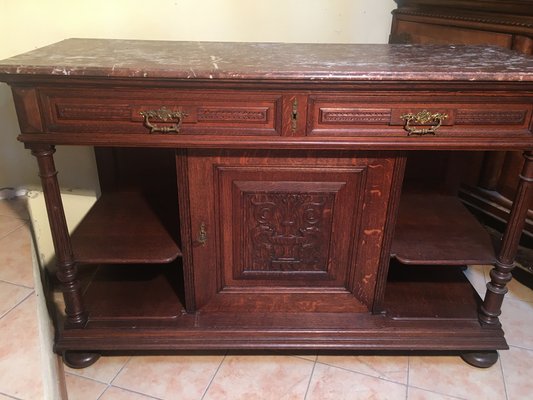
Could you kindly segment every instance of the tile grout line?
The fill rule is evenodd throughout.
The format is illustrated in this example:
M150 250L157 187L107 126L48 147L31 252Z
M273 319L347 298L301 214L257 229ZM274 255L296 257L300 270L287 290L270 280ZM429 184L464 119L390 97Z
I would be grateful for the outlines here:
M140 392L139 392L129 389L124 388L119 386L115 386L110 384L98 398L97 400L100 400L105 393L111 388L113 388L121 390L148 398L148 399L159 400L164 400L164 399L150 395Z
M509 344L510 349L511 347L514 348L522 350L527 350L525 351L533 352L533 348L524 347L517 345L513 345ZM508 351L507 349L506 351Z
M363 372L356 371L343 367L323 362L316 361L316 363L326 366L334 368L348 372L357 374L373 378L392 383L404 386L408 386L406 385L408 384L402 383L378 376L373 375Z
M413 388L418 389L422 391L430 393L439 395L440 396L444 396L448 397L452 399L461 400L469 400L468 398L460 397L446 393L439 392L427 389L427 388L420 387L412 385L410 385L409 388Z
M3 392L0 392L0 394L14 400L23 400L23 399L9 395Z
M16 308L24 302L31 296L34 294L35 294L35 290L33 288L30 293L29 293L21 300L16 304L9 310L7 311L2 315L0 315L0 320L7 316L9 314Z
M108 384L112 387L114 382L120 374L126 367L131 361L133 357L130 355L128 359L115 375L110 381Z
M200 399L203 400L207 394L212 384L220 369L222 365L225 361L229 352L226 351L220 363L208 384L205 390Z
M119 370L112 379L108 382L103 382L97 379L90 377L84 376L75 372L68 371L64 371L65 378L68 375L78 378L80 378L88 380L105 385L107 385L106 386L105 390L101 393L97 400L101 398L106 391L111 387L112 387L112 383L131 359L131 357L130 357ZM117 386L117 388L122 389L124 388L122 388Z
M35 290L35 287L28 286L17 283L12 282L4 280L5 279L0 279L0 283L10 284L11 285L26 289Z
M504 387L504 391L506 400L509 400L509 398L507 390L506 376L505 375L503 364L501 357L501 355L498 355L500 367L500 370L502 374L502 378Z
M318 362L318 352L314 361L312 369L310 374L309 379L304 397L304 399L302 400L306 400L309 393L309 391L316 366Z
M409 354L407 357L407 373L406 388L407 386L406 395L406 400L408 400L409 396L410 380L410 369L411 357Z
M23 227L28 223L27 221L23 221L20 225L6 233L2 236L0 236L0 241L1 241L7 238L7 237Z

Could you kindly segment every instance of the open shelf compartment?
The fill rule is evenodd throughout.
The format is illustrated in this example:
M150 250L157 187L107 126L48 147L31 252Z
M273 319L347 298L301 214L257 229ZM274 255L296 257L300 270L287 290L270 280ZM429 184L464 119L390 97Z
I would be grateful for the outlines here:
M394 260L390 270L384 312L377 314L366 312L357 313L344 311L307 313L270 310L263 313L250 313L239 310L216 310L202 309L194 313L185 313L180 297L179 276L179 260L175 263L155 265L150 269L138 266L132 275L125 276L124 271L132 266L104 266L92 281L85 294L89 306L89 321L85 329L63 329L58 336L57 349L81 350L88 349L116 350L229 349L312 349L392 350L404 349L433 350L469 350L506 349L507 345L500 327L485 327L480 324L477 315L479 297L462 273L460 267L427 268L401 265Z
M398 215L391 251L391 255L403 264L420 265L453 265L492 264L496 261L495 252L489 234L483 227L458 199L454 196L429 193L408 193L402 193Z
M116 264L145 263L167 263L171 262L181 255L181 251L172 235L163 224L152 208L149 202L141 193L133 191L108 192L101 196L74 232L71 239L75 258L78 263L93 264L112 263Z

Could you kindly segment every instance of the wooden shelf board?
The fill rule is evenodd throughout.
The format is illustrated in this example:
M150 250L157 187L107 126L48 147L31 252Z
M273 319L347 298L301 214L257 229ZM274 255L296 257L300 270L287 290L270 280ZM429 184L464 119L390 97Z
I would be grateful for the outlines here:
M464 268L456 266L432 266L418 265L414 266L408 265L403 265L396 261L391 261L385 296L384 308L388 317L398 320L477 320L478 311L482 301L463 273Z
M166 320L174 320L185 313L182 303L183 295L183 288L181 276L181 266L177 261L169 264L161 264L150 266L144 264L130 265L101 265L92 279L84 295L85 302L87 306L90 321L107 321L130 324L149 320L159 321Z
M80 263L120 263L124 264L135 263L169 263L181 255L181 251L158 217L152 210L148 202L140 193L132 192L117 192L104 194L96 203L72 235L72 244L76 261Z
M477 220L460 202L456 197L438 194L418 193L404 193L401 198L398 216L391 251L391 255L404 264L423 265L455 265L490 264L495 262L495 253L489 235Z

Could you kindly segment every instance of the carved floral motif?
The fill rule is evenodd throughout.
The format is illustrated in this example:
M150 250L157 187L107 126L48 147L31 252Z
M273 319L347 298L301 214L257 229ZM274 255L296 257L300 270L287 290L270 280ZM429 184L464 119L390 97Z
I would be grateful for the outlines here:
M270 193L246 193L246 202L249 216L248 229L249 250L248 254L251 259L245 271L256 272L293 271L323 271L327 270L329 239L331 228L334 197L334 193Z

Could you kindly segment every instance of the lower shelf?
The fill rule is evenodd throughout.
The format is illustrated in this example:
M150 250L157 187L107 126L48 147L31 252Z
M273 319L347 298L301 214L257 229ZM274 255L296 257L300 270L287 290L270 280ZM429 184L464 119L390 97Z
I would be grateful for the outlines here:
M495 350L507 348L502 328L481 326L477 318L478 296L458 268L448 266L442 270L431 267L432 273L421 274L410 267L392 264L385 302L386 312L379 314L367 312L348 312L340 309L334 312L290 312L284 311L254 312L214 309L201 310L193 314L185 314L180 298L180 287L170 281L175 277L172 265L150 267L150 272L139 270L138 278L125 280L96 279L88 289L86 298L90 314L89 322L84 329L63 329L58 336L56 346L57 351L74 350L101 351L213 349L304 349L379 350Z
M124 323L129 325L141 323L145 321L159 321L174 320L185 313L183 305L184 294L180 260L177 260L169 264L148 265L144 264L134 265L101 265L92 278L84 295L84 300L90 316L91 323L106 321L106 323Z
M490 264L494 263L496 259L494 249L489 234L460 201L457 197L430 193L407 193L402 193L391 251L392 256L404 264L417 265L457 265Z

